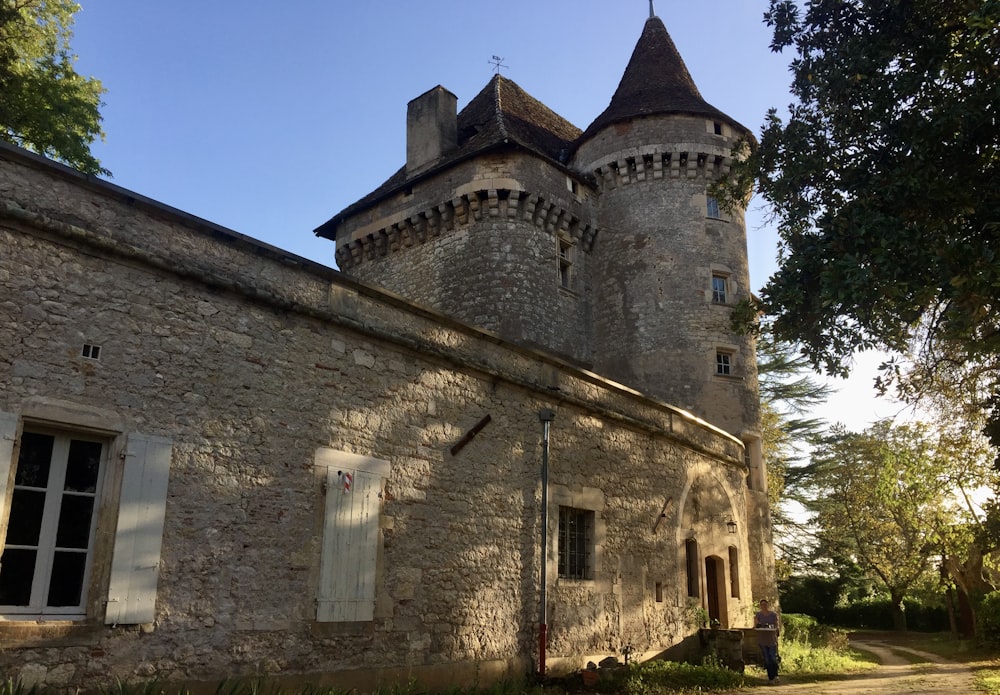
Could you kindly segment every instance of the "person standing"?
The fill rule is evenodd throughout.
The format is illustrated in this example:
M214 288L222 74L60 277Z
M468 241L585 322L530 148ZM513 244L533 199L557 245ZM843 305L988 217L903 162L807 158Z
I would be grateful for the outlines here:
M758 643L762 653L768 678L770 684L775 684L779 682L778 671L778 638L780 631L780 617L775 611L771 610L767 600L760 600L759 605L759 610L755 615L754 621Z

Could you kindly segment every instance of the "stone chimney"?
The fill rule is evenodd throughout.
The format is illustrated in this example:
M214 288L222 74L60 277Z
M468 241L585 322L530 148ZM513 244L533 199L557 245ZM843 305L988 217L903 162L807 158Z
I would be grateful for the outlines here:
M434 163L457 146L457 97L440 85L435 87L409 102L407 108L407 159L406 166L407 174L410 175Z

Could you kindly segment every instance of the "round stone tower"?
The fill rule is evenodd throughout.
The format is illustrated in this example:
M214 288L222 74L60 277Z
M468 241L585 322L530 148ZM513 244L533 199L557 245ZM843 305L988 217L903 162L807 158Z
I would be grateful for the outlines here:
M596 218L599 231L590 257L594 370L688 410L753 444L758 436L760 415L753 341L732 331L730 322L734 304L750 295L744 211L723 212L707 190L714 180L728 172L734 143L750 131L703 100L660 18L650 16L610 105L580 136L571 165L580 173L595 176L598 188Z

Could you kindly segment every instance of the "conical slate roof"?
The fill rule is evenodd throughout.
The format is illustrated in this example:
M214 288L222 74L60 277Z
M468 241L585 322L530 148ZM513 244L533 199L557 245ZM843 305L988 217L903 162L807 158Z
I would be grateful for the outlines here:
M582 142L613 123L644 116L668 114L687 114L723 120L744 132L749 132L746 128L704 100L701 95L675 45L661 20L654 16L647 20L619 85L608 107L591 124L580 139Z

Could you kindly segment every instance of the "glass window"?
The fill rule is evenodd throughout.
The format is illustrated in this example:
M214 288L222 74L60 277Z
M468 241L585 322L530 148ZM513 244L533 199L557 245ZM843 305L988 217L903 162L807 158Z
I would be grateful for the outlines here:
M593 548L594 512L568 507L559 507L558 555L558 573L560 577L575 579L587 579L592 578L590 560Z
M558 243L559 282L561 287L568 289L572 288L573 245L569 241L559 238Z
M712 299L713 303L725 304L727 301L727 276L716 274L712 276Z
M719 351L716 356L716 374L729 376L732 375L732 356L730 353Z
M85 594L96 528L96 502L104 465L104 446L102 442L66 435L25 431L21 439L0 574L0 603L5 612L43 614L76 615L85 613Z
M715 219L721 219L720 208L717 199L711 196L707 196L707 217Z

